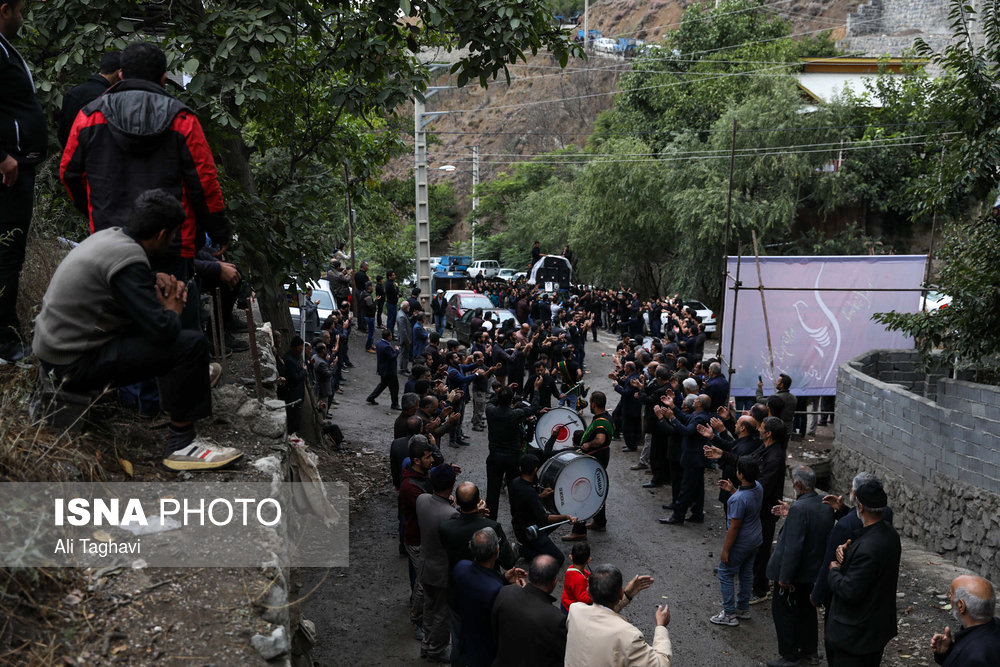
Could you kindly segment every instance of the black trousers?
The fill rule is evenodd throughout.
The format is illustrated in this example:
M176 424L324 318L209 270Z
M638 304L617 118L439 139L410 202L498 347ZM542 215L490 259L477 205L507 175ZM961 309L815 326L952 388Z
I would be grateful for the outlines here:
M691 518L696 520L704 518L704 467L697 465L695 466L682 466L681 492L674 504L673 517L684 521L687 510L691 509Z
M594 453L590 454L606 471L608 467L610 459L610 442L609 445ZM599 511L591 520L597 527L603 527L607 525L606 510L606 501ZM573 525L572 534L587 534L586 524L583 520Z
M212 415L208 370L209 356L207 340L201 332L184 329L170 345L155 344L142 336L131 336L114 339L98 349L86 354L72 364L60 365L42 364L46 371L52 369L67 391L82 392L129 385L155 377L158 381L161 406L174 422L192 422Z
M301 413L302 401L300 401L294 405L286 405L286 434L297 434L301 426Z
M380 376L380 382L366 399L372 402L384 389L388 388L391 398L392 406L398 406L398 391L399 389L398 378L395 374Z
M637 449L638 445L641 440L641 417L637 415L633 416L622 414L622 433L625 446L633 450Z
M878 651L865 654L859 654L847 653L841 650L833 649L827 643L826 648L828 663L829 667L878 667L881 665L884 649Z
M770 557L777 519L769 510L773 503L768 507L762 510L761 520L763 541L755 557L753 593L761 598L766 595L770 587L766 572L766 567ZM769 504L765 500L765 505Z
M670 483L672 488L672 501L675 505L680 495L682 484L683 469L680 463L681 449L681 444L679 436L670 436L668 439L668 444L667 448L670 465L669 470Z
M35 175L35 168L31 166L19 165L19 172L17 180L11 188L0 184L0 344L20 339L20 329L16 309L16 303L19 287L19 278L24 261L28 229L32 218Z
M816 609L811 603L809 596L814 582L795 582L790 589L782 589L776 581L773 585L772 608L772 615L777 637L779 654L788 660L797 660L801 657L818 654L818 630Z
M668 443L666 439L655 435L651 438L650 453L650 465L652 472L652 482L662 484L668 483L671 479L671 467L668 452Z
M518 476L518 463L519 453L501 454L491 452L486 459L487 473L487 484L486 503L489 510L489 518L493 520L497 518L501 487L509 483Z

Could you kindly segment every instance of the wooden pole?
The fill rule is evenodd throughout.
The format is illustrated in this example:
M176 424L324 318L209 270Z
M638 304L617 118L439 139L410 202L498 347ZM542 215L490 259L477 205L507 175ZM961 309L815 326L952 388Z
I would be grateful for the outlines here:
M760 294L763 315L768 348L771 377L773 382L775 374L772 343L767 312L760 265L757 239L755 231L751 230L758 280L758 290Z
M725 235L722 263L721 278L720 303L718 322L724 322L726 289L728 274L728 254L731 231L731 221L732 201L734 186L734 173L736 140L738 121L734 117L732 134L727 205ZM724 340L724 327L720 325L718 329L720 334L719 347L719 356L723 358ZM733 372L731 357L728 363L730 370L730 379ZM732 351L732 345L730 345L730 354ZM734 293L734 309L735 307L735 297Z
M248 336L252 354L253 370L257 396L258 400L263 401L264 397L260 357L256 339L256 329L252 309L252 304L249 304L245 311L248 328Z
M731 316L731 327L729 344L728 371L728 380L731 388L732 377L735 373L735 368L733 362L737 307L738 303L738 297L742 284L740 280L742 245L738 243L737 250L737 264L734 285L734 289L733 306ZM720 350L722 346L722 342L720 339Z
M216 328L218 332L219 346L222 353L221 363L222 369L222 378L226 377L228 365L226 359L226 341L224 336L223 313L221 294L221 288L217 287L215 291L216 321Z

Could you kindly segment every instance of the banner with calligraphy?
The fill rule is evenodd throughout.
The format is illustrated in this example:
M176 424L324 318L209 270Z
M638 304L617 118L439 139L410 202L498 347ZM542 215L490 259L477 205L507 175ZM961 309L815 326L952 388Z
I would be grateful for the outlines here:
M728 355L735 315L735 342L732 363L736 371L732 378L731 395L736 396L754 396L759 376L763 379L765 396L774 392L774 377L783 372L792 378L792 393L802 396L835 395L838 365L868 350L881 348L912 349L913 341L900 332L887 332L884 326L872 320L872 314L889 311L914 312L919 311L926 256L890 256L760 257L760 283L755 257L729 257L723 328L721 332L724 354ZM734 288L737 272L742 285L734 308ZM770 331L770 350L765 328L764 304ZM758 290L761 281L766 288L784 288L780 290ZM772 378L770 358L773 352L774 374Z

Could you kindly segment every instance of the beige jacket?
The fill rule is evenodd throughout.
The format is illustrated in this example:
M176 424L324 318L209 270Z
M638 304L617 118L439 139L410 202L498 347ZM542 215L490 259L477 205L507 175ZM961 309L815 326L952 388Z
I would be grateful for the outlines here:
M660 626L655 628L652 647L647 643L642 633L620 615L605 607L576 602L570 606L567 622L568 633L564 667L670 667L672 662L672 648L667 628Z

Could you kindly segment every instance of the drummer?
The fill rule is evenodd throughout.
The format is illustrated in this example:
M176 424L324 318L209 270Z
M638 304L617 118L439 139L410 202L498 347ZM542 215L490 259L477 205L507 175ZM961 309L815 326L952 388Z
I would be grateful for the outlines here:
M606 395L602 392L596 391L591 394L589 406L594 418L583 434L581 440L581 453L589 455L598 461L606 471L608 466L610 457L610 447L614 431L610 415L606 410ZM563 541L576 541L587 540L587 528L602 532L606 530L606 502L590 523L579 522L574 524L572 532L562 537Z
M565 555L552 541L546 532L540 532L533 540L529 535L527 530L530 525L542 528L550 524L568 520L574 523L578 520L568 515L549 514L542 501L554 493L552 488L537 490L535 484L540 461L534 454L523 454L518 461L519 476L510 483L508 487L514 534L521 546L520 555L529 561L541 554L547 554L556 559L561 565L565 559Z

